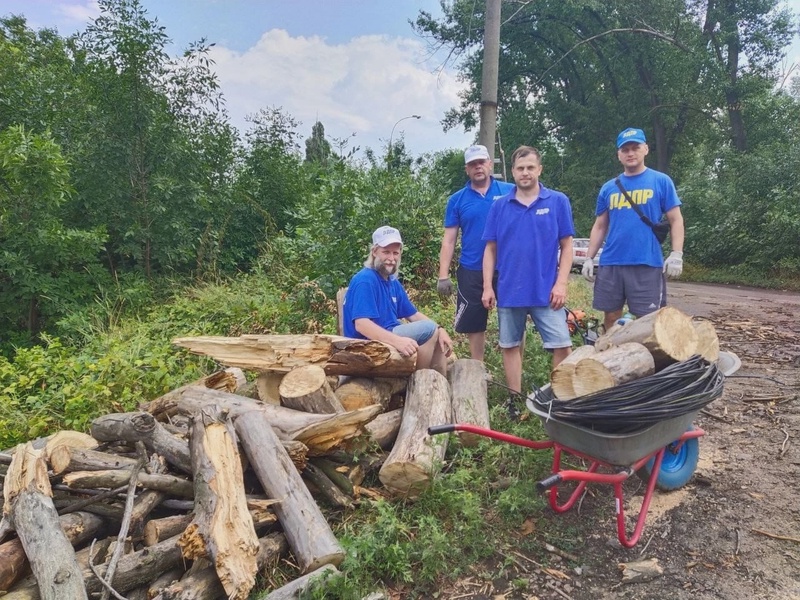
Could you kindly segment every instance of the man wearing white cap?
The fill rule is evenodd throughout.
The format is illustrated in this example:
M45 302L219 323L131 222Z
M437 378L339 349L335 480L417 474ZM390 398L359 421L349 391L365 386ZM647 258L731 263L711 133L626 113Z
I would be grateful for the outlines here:
M416 369L432 368L446 376L446 357L452 352L452 341L447 332L419 311L410 300L397 276L403 250L403 243L398 229L383 225L373 233L371 247L363 268L350 281L343 305L343 332L346 337L379 341L395 347L402 356L417 355ZM402 324L401 319L408 321Z
M461 251L456 272L457 286L457 301L454 331L467 334L472 359L483 360L485 348L485 333L489 314L481 299L483 287L482 263L485 246L482 236L488 212L494 200L510 192L514 186L509 183L498 181L492 177L493 165L486 147L481 145L472 145L464 152L465 170L469 180L464 187L448 199L444 220L444 233L441 246L437 290L444 297L449 296L454 292L450 276L450 267L454 254L459 231L461 231Z
M672 180L665 174L644 166L649 150L643 130L636 128L628 128L619 133L617 140L617 156L624 170L621 175L605 183L598 194L596 209L596 219L591 231L587 257L582 270L583 276L594 285L593 308L604 312L604 325L607 330L622 316L625 304L632 314L638 317L651 313L666 305L666 277L679 277L683 266L684 223L680 207L681 203ZM660 222L665 214L669 226L670 242L672 251L665 262L661 244L653 227ZM594 258L603 245L595 280Z

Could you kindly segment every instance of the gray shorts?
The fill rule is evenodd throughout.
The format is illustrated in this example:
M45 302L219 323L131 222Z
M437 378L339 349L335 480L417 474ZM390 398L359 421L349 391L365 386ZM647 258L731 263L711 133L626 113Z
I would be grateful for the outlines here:
M643 265L632 265L628 266L601 266L597 268L596 279L594 287L593 309L605 312L614 312L622 309L626 303L629 311L634 315L638 317L651 313L666 305L666 278L662 268Z
M482 305L483 283L483 276L482 271L476 271L463 268L459 265L456 272L457 284L457 301L454 328L457 333L477 333L486 331L488 318L488 310ZM497 274L493 280L493 287L496 291Z

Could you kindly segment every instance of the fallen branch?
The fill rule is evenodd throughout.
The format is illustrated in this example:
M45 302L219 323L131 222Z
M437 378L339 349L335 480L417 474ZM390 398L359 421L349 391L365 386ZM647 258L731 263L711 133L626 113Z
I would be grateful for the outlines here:
M796 543L800 543L800 538L797 538L788 536L784 536L767 532L762 530L756 529L751 529L752 533L757 533L761 535L775 539L786 541L791 541Z

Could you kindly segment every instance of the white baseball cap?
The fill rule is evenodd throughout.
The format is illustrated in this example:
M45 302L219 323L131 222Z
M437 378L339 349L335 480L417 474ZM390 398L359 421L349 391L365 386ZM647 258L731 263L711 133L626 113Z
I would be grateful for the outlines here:
M489 160L490 156L486 147L482 145L474 145L467 148L464 154L465 165L473 161L478 160Z
M403 244L399 231L395 228L388 226L381 226L373 233L372 238L373 244L381 247L385 247L392 244L397 243Z

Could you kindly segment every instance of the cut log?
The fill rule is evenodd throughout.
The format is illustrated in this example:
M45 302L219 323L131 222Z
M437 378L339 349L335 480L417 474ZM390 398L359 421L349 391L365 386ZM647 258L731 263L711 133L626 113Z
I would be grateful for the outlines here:
M212 563L229 600L245 600L255 584L258 539L248 511L244 491L243 473L233 426L222 415L219 407L209 408L194 416L191 439L192 466L194 475L195 505L194 519L178 541L184 557L192 560L206 556Z
M183 386L149 402L141 403L139 407L141 410L153 413L157 412L150 409L150 405L154 403L163 403L166 396L176 393L189 386L198 386L230 393L237 393L248 384L245 374L241 369L234 367L230 367L210 374Z
M0 591L6 591L28 571L28 561L20 539L16 538L0 545ZM103 527L103 520L92 513L78 511L70 514L64 515L59 517L60 526L70 543L74 546L83 542L95 535Z
M337 387L335 393L345 410L353 410L376 404L380 405L386 410L393 395L404 390L407 385L407 378L365 378L359 377L348 379Z
M281 401L279 389L280 384L285 374L271 371L267 371L259 374L256 380L256 384L259 398L262 402L275 405L280 405Z
M327 475L323 470L310 462L306 467L302 474L304 478L308 480L325 500L332 506L338 508L349 508L353 506L352 498L348 497Z
M486 428L490 428L488 401L488 375L484 362L472 359L458 359L448 373L448 378L451 385L452 393L453 423L467 423ZM462 445L469 447L474 447L480 439L479 435L462 432L458 434Z
M578 362L585 358L592 356L597 352L596 347L591 345L584 345L573 350L571 354L564 359L551 373L551 387L556 398L560 400L567 400L575 398L578 394L574 391L573 380L575 368Z
M399 408L388 412L377 415L374 419L364 426L371 440L384 450L391 448L397 437L402 421L403 409Z
M447 445L447 436L431 437L427 431L429 426L450 423L452 418L451 388L444 376L431 369L418 370L410 377L401 426L393 448L380 470L379 477L382 483L393 493L413 498L428 487L437 469L442 465Z
M84 449L94 449L98 447L98 441L91 436L81 432L66 430L62 430L48 437L44 447L44 452L43 456L45 460L49 460L49 458L57 448L66 447Z
M235 417L255 409L263 413L278 437L283 440L297 440L308 446L308 453L313 456L327 453L345 441L363 434L364 425L376 417L381 411L381 406L374 406L344 413L320 415L302 412L278 406L267 405L235 395L197 387L191 387L171 399L172 405L185 414L194 414L210 403L215 403Z
M29 442L18 446L4 480L3 492L5 501L4 513L15 529L40 588L40 595L43 600L76 599L87 598L82 576L72 545L61 527L58 515L52 501L52 493L47 474L47 467L41 451L35 450Z
M72 488L86 488L93 489L104 488L113 489L127 484L131 475L131 471L121 470L108 470L104 471L82 471L69 473L63 477L64 484ZM193 489L192 482L175 476L164 474L158 474L140 473L138 477L138 484L143 487L163 492L169 495L189 498L193 498Z
M86 449L60 445L53 449L50 454L49 459L54 475L61 475L68 472L79 471L87 471L117 469L131 469L137 464L136 460L128 457Z
M335 395L327 380L325 372L321 367L314 365L309 365L293 369L283 377L279 387L279 393L282 405L289 408L301 411L318 414L340 413L344 412L343 406Z
M176 536L184 532L191 522L193 518L191 514L183 515L172 515L156 519L151 519L145 524L143 534L143 541L145 546L151 546L165 539Z
M165 458L170 465L185 473L191 473L191 460L187 442L167 432L163 425L156 420L152 414L145 412L130 412L105 415L94 420L91 426L92 435L95 439L108 442L121 440L130 443L142 441L149 452L157 453Z
M324 585L325 580L332 577L337 577L341 574L336 567L329 564L321 567L294 580L282 587L269 593L270 594L261 597L261 600L295 600L300 597L313 586L320 585Z
M572 385L576 396L581 396L616 386L629 381L653 374L656 370L653 357L646 347L637 343L624 343L592 355L579 361L574 369Z
M333 534L327 522L275 434L265 413L260 410L238 416L235 421L235 427L253 469L267 494L281 501L274 508L301 571L307 573L327 564L339 565L346 555Z
M629 322L615 332L608 334L608 343L613 346L618 346L624 343L633 342L643 344L653 356L657 371L670 364L688 359L696 352L698 338L690 317L676 308L666 306L654 312Z
M370 340L361 340L329 335L310 334L306 335L246 335L238 337L216 337L212 336L177 338L172 343L187 349L192 353L209 356L223 364L261 372L266 371L288 372L299 366L312 365L322 366L328 375L352 375L386 377L400 377L410 375L415 369L417 356L403 357L393 346Z
M692 322L698 337L696 352L709 362L715 362L719 360L719 339L714 326L710 320L694 318Z

